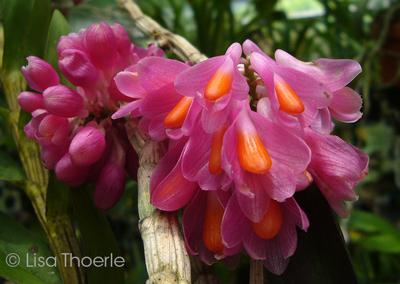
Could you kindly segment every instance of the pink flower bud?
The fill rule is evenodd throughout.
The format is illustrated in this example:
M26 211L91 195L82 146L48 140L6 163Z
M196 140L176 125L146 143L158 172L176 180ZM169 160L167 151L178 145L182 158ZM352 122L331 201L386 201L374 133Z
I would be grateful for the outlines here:
M60 40L57 46L57 53L60 58L62 53L62 52L68 49L79 50L83 52L84 52L84 50L80 44L75 40L69 36L61 36Z
M43 102L43 96L42 94L26 91L21 93L20 93L17 99L18 102L21 107L21 108L30 113L38 109L45 109Z
M35 131L33 127L32 126L32 119L28 124L24 126L24 131L26 136L31 139L35 139Z
M60 84L59 83L59 77L57 73L51 65L38 57L32 56L27 57L28 63L27 67L22 67L21 70L22 73L26 79L29 87L36 91L43 92L46 88Z
M117 45L116 38L113 31L107 23L103 22L99 24L93 24L87 29L86 34L86 48L90 58L94 65L99 69L103 71L108 71L112 69L117 57Z
M126 31L123 26L117 23L114 23L111 27L113 31L116 38L117 50L118 52L121 56L127 63L132 64L132 57L131 46L132 46L128 35Z
M44 167L45 168L49 170L54 170L54 168L57 163L64 155L67 152L68 148L68 143L61 146L55 145L51 145L42 147L41 154L41 160Z
M93 88L99 76L98 70L96 68L91 62L86 54L82 51L74 49L67 49L62 52L59 61L58 61L60 69L65 76L72 84L76 86L80 86L84 88Z
M59 116L64 117L74 117L79 116L82 112L84 104L83 98L75 91L69 87L62 85L51 87L46 89L43 94L44 104L49 113Z
M69 148L69 153L71 157L71 161L78 166L87 166L92 164L98 161L101 157L103 153L106 146L106 141L103 133L99 129L92 127L85 127L73 138Z
M105 166L101 172L94 191L94 199L95 205L99 208L103 210L108 210L112 208L120 199L123 195L126 183L127 177L125 170L121 167L115 164L110 163Z
M89 178L88 182L92 183L96 183L99 177L101 172L104 167L108 162L111 152L114 146L112 135L108 133L106 133L106 146L104 151L100 159L95 163L93 165L90 178Z
M87 166L81 167L74 165L71 160L68 151L57 163L54 168L58 179L61 181L65 182L72 187L76 187L84 184L87 180L90 174L91 166Z
M68 141L69 125L68 119L64 117L54 116L56 115L47 114L42 118L38 127L38 131L36 134L38 144L44 146L54 144L59 145L63 145Z

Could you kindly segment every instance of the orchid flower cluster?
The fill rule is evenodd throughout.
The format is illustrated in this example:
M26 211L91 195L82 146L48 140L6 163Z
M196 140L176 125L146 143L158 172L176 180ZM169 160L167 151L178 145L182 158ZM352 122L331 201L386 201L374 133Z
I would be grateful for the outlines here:
M58 48L60 70L76 89L60 85L58 75L50 65L36 57L28 57L29 63L22 71L32 89L41 93L22 92L18 100L24 110L32 113L33 118L25 128L28 137L36 139L42 147L42 160L46 168L55 170L58 178L72 186L97 181L94 197L97 205L103 209L110 209L121 197L126 180L125 170L135 169L129 163L135 154L127 139L123 125L127 118L140 119L138 128L154 140L163 141L167 150L151 177L150 188L151 203L161 210L172 211L185 208L182 223L187 250L209 265L222 259L228 267L234 267L238 262L241 252L245 251L254 259L262 261L267 269L276 274L282 274L297 246L296 226L305 231L310 226L307 217L292 195L315 182L335 212L341 217L349 217L343 200L357 200L354 187L367 176L369 158L365 153L336 136L330 134L335 126L331 117L344 122L356 122L361 116L362 99L358 93L346 86L362 71L360 65L352 60L319 59L313 62L302 62L282 50L276 50L275 60L266 55L256 44L249 40L231 45L224 55L210 58L193 66L176 60L163 58L163 52L153 46L146 50L131 44L125 31L118 23L111 26L103 23L92 25L86 30L61 38Z

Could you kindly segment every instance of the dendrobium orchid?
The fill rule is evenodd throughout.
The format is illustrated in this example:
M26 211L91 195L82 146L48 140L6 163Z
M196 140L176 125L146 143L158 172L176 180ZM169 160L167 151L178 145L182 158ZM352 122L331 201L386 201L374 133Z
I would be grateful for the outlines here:
M362 99L359 94L347 86L361 70L360 64L352 60L319 59L313 62L303 62L281 50L276 51L275 60L266 55L255 43L247 39L243 44L233 43L223 55L207 59L193 66L179 61L162 57L164 52L153 45L146 49L132 45L122 25L92 24L88 29L61 38L57 48L60 71L75 87L61 85L59 76L51 65L36 57L28 56L28 64L22 71L32 91L22 92L17 99L21 107L32 114L32 119L25 127L26 135L42 145L42 161L45 168L55 170L58 179L72 186L95 182L94 201L99 208L107 210L113 207L122 196L127 178L126 170L134 177L138 166L138 156L130 145L125 128L126 119L138 120L138 130L152 139L162 142L167 150L152 174L150 182L150 202L160 210L173 211L184 208L183 227L187 249L209 265L221 259L232 269L237 263L243 250L253 258L262 261L267 269L276 274L283 273L296 249L297 243L296 226L306 232L310 225L306 215L297 203L294 194L315 182L335 212L341 217L350 216L342 200L357 200L354 188L368 173L368 156L357 148L330 134L334 127L332 117L345 122L356 122L361 116Z

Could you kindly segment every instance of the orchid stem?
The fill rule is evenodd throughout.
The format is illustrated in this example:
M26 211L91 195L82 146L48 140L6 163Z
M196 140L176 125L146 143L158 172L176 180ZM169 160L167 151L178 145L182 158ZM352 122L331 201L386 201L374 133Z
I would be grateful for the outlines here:
M150 139L138 129L138 121L133 119L129 119L126 124L126 128L129 140L139 156L138 185L138 199L139 223L139 229L143 240L146 266L149 277L146 283L174 283L187 284L191 283L191 271L189 258L180 229L176 212L164 212L157 209L150 203L150 179L158 162L164 154L163 143Z

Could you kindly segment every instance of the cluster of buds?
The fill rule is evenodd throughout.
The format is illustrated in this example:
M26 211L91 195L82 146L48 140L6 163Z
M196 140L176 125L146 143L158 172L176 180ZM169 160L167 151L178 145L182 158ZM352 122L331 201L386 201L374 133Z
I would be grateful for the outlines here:
M274 60L262 52L259 47L249 40L231 45L224 55L210 58L194 66L162 57L163 53L154 47L144 50L132 45L121 25L93 24L88 30L61 38L58 48L60 69L77 90L60 85L56 72L44 61L30 57L28 66L22 69L30 87L44 95L27 91L20 95L19 102L24 109L32 113L33 119L25 128L27 135L43 146L42 156L45 167L56 171L58 178L73 186L97 180L95 200L100 209L108 209L115 204L122 193L126 178L124 169L134 153L127 140L123 125L126 117L140 119L138 128L154 140L163 141L167 150L151 177L150 188L151 203L163 211L174 211L186 207L183 216L183 230L188 251L199 256L205 263L211 264L221 259L230 267L237 265L241 253L244 249L252 258L263 261L265 267L275 274L282 274L297 246L296 226L305 231L309 225L307 217L293 196L296 191L304 190L314 181L339 217L349 217L343 200L357 200L354 188L367 175L369 158L365 153L330 133L334 127L332 117L345 122L354 122L361 118L361 96L347 86L361 71L360 65L352 60L338 60L320 59L309 63L300 61L281 50L276 51Z
M35 139L42 148L41 153L42 163L46 169L55 170L58 179L73 187L89 183L96 183L94 194L95 205L104 210L108 210L116 204L124 192L128 172L132 177L136 176L138 165L138 156L131 147L125 131L124 120L112 120L110 116L118 110L121 102L129 102L137 99L125 96L116 88L113 77L119 72L135 65L141 58L149 56L162 56L164 52L152 45L148 50L132 45L124 27L118 24L111 26L105 23L91 25L87 30L81 30L78 34L72 33L67 36L62 36L57 47L59 59L58 64L61 71L71 84L71 87L60 84L60 77L50 64L34 56L28 57L28 65L21 69L32 91L22 92L17 99L22 108L32 114L33 118L23 129L29 138Z

